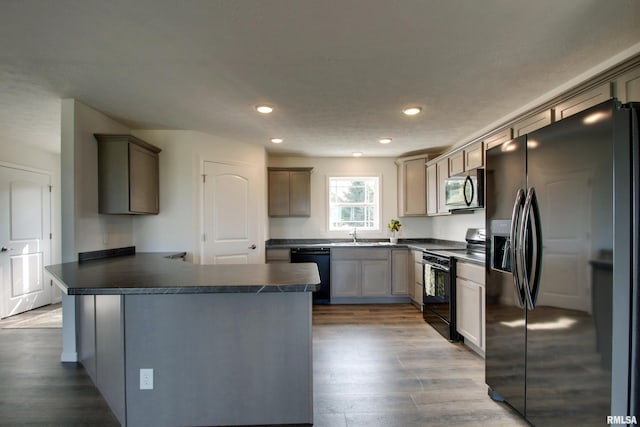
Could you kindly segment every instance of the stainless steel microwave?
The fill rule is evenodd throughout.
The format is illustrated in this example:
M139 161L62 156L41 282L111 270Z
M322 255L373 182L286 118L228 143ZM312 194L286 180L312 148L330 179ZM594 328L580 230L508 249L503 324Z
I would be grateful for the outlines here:
M455 176L445 180L445 206L451 211L473 210L479 208L484 208L484 169L478 169L465 176Z

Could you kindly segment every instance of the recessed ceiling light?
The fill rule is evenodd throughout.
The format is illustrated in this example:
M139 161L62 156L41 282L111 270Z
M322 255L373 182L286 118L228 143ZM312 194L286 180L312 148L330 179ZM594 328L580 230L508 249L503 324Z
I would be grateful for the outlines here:
M408 107L403 110L403 114L411 116L419 114L422 110L422 108L420 107Z
M274 143L278 144L283 142L283 139L279 138L273 138L272 137L271 142Z
M382 144L388 144L392 142L392 138L386 137L387 138L382 138L378 141Z
M256 106L256 108L257 111L264 114L268 114L272 112L273 111L273 107L268 105L260 105Z
M354 152L351 154L355 157L360 157L364 154L361 152Z

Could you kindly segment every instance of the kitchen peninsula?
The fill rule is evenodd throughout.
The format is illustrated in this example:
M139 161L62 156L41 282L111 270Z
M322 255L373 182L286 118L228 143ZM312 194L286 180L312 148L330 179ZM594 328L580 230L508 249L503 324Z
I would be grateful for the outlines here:
M79 359L121 423L127 426L154 425L202 425L313 424L312 338L311 325L312 292L316 290L320 282L316 264L194 265L162 253L138 253L131 255L46 266L47 273L66 294L76 296L76 336Z

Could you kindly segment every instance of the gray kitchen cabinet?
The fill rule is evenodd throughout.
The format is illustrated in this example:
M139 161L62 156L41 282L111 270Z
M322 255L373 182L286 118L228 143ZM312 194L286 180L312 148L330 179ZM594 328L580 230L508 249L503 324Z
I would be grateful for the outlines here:
M513 131L511 127L507 127L502 129L501 129L484 139L484 149L488 150L494 147L502 144L509 141L513 138Z
M310 202L310 176L312 168L272 168L271 166L268 170L268 211L270 217L307 217L311 215Z
M427 215L437 215L438 211L438 190L437 171L437 167L435 163L428 165L426 169L427 177Z
M605 83L574 96L558 104L554 107L555 119L556 121L561 120L607 100L611 98L612 94L610 82Z
M427 213L426 200L426 166L427 156L420 156L420 157L401 159L398 160L398 188L399 216L425 216Z
M157 214L159 210L159 148L130 135L117 135L95 134L95 138L98 142L98 178L99 214Z
M380 302L391 302L393 296L391 287L392 275L391 250L387 248L331 248L331 303L357 303Z
M362 296L367 297L367 296L380 297L389 295L391 293L389 275L390 275L389 260L363 260L361 263L361 275L362 273L361 288Z
M615 96L623 103L635 101L640 101L640 67L636 67L626 72L617 77L614 83L615 85Z
M415 299L415 288L414 284L415 280L414 261L414 253L417 251L410 250L408 254L407 265L407 287L408 295L412 301Z
M361 261L355 260L332 259L330 271L331 271L331 299L334 300L340 297L356 297L361 295L361 290L360 286L361 280ZM332 249L332 258L334 258L333 253Z
M513 129L514 137L516 137L527 134L533 131L541 128L551 123L552 119L551 108L543 111L532 116L527 117L513 125Z
M454 176L465 172L465 166L464 153L462 150L455 153L448 157L449 163L449 175Z
M404 249L391 249L391 295L399 295L408 296L409 278L409 266L408 262L409 258L409 250L402 248Z
M290 263L290 252L291 252L289 248L267 248L265 252L266 263Z
M464 167L465 171L470 171L484 166L484 157L483 142L478 142L468 146L464 148Z
M445 183L446 179L450 177L449 170L449 162L447 158L441 160L436 163L436 173L437 195L437 215L442 215L450 213L445 204L446 200L445 195Z
M448 156L449 164L449 176L461 175L472 170L483 167L484 161L483 143L481 141L469 145L458 151Z
M420 308L422 307L423 303L423 272L422 255L422 251L418 250L413 250L412 253L411 261L413 272L412 277L413 279L410 285L413 289L411 293L411 298L414 304Z
M468 263L458 261L456 267L456 318L457 330L464 338L464 342L477 352L483 354L485 350L485 297L484 274L484 267L479 265Z

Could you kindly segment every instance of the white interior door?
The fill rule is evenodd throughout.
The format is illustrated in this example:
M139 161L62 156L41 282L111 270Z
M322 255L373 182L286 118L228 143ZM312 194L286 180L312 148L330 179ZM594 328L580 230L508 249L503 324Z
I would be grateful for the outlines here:
M201 264L249 264L262 263L259 233L261 229L260 206L261 200L258 189L261 182L258 168L249 166L235 165L211 162L204 162L204 179L203 224L204 232Z
M7 167L0 166L0 282L1 292L0 317L10 316L51 303L51 286L44 283L43 267L50 263L50 175Z

